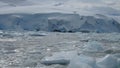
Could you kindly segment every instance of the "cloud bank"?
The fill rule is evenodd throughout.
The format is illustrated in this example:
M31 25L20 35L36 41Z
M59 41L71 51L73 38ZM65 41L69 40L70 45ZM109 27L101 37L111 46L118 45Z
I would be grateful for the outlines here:
M39 13L44 12L69 12L67 13L75 11L81 14L96 14L96 13L112 15L120 15L120 0L0 0L0 6L1 8L0 13L12 13L19 12L17 13L22 12L29 12L27 13L32 12L38 13L41 12Z

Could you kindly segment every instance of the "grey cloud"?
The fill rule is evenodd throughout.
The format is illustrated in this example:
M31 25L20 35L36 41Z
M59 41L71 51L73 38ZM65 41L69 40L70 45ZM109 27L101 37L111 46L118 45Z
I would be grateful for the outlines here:
M93 13L91 12L98 13L106 14L115 15L120 15L120 7L119 9L120 5L120 0L0 0L0 2L7 3L5 4L11 5L15 5L16 7L15 9L18 9L21 10L25 8L23 7L26 6L26 5L32 7L32 5L34 9L41 9L39 8L35 8L40 6L45 7L43 6L47 7L42 9L44 9L49 8L50 10L53 6L51 5L62 5L61 4L65 7L60 7L58 8L57 6L53 8L61 9L60 10L72 11L73 9L81 12L83 10L84 13L87 9L87 11ZM20 7L23 6L21 9L18 8ZM10 7L9 9L13 9L13 8ZM30 7L28 10L31 9Z
M79 1L87 3L99 3L103 1L99 0L77 0Z
M0 2L6 3L7 4L11 6L12 6L22 5L20 6L25 5L31 4L27 2L29 1L25 0L0 0Z
M18 3L26 1L27 0L0 0L1 1L7 3Z
M106 14L111 15L120 16L120 11L111 7L91 7L93 8L89 10L92 11L96 13Z

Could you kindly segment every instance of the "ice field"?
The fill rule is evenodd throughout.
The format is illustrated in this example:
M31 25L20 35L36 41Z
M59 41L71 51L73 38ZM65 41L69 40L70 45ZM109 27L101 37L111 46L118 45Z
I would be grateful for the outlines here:
M50 32L41 32L43 31L38 32L26 31L22 32L12 31L0 31L0 67L3 68L120 68L120 34L118 33L83 33L79 32L73 33L68 33Z

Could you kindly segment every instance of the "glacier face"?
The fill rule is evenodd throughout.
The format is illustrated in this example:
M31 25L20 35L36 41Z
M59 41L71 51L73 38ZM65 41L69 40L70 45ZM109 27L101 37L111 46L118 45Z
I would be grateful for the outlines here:
M21 13L23 14L1 14L0 17L0 29L3 30L27 30L38 31L42 31L59 32L90 32L107 33L116 32L120 32L120 24L115 20L111 18L101 15L98 14L94 16L82 16L78 14L74 14L58 13L45 13L31 14L27 14Z

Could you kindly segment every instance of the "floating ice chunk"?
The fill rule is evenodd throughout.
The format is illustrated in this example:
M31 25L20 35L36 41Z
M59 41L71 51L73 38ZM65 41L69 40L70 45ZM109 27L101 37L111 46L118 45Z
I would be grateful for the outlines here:
M91 41L93 42L88 42L84 47L84 51L93 52L102 52L104 49L103 44L99 42L95 41Z
M80 63L75 62L75 63L69 65L68 68L93 68L91 66L85 63L79 62Z
M49 34L44 33L39 33L35 32L37 33L31 33L28 35L33 36L45 36Z
M120 58L120 53L116 53L115 55L114 53L114 57L118 58L119 60Z
M113 49L107 49L103 52L107 54L112 54L114 52Z
M63 51L64 52L57 52L53 53L53 55L52 56L48 56L41 60L41 63L46 65L57 64L61 64L66 65L64 64L69 64L70 60L75 56L77 55L77 52L75 51L71 51L67 52Z
M58 59L60 60L52 60L46 61L48 60L45 61L40 62L45 65L49 65L56 64L66 65L70 63L70 60L62 59Z
M33 60L29 60L31 59L27 60L24 62L23 61L22 67L36 67L37 66L37 62L36 62Z
M9 38L4 38L6 39L0 39L1 42L12 42L17 41L17 39L11 38L7 39Z
M95 58L83 55L79 55L81 56L75 56L71 61L68 67L69 68L92 68L96 67L96 62Z
M120 59L118 59L117 62L118 62L117 66L119 67L116 68L120 68Z
M1 36L4 32L0 30L0 34Z
M117 54L113 54L115 55L113 56L117 58L117 65L118 67L116 68L120 68L120 54L119 53L115 53Z
M102 58L97 61L97 67L100 68L117 68L117 60L114 56L110 55L106 55L106 56Z

